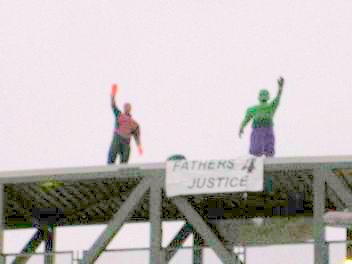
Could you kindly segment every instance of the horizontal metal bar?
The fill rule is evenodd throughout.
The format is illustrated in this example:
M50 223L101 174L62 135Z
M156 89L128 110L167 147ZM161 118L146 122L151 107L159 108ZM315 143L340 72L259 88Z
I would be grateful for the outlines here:
M110 178L128 178L141 176L139 173L126 175L127 170L144 171L164 171L167 163L151 163L149 164L127 164L87 167L69 168L49 169L20 171L8 171L0 172L0 183L14 183L35 182L44 180L48 180L48 177L56 180L69 181ZM264 159L264 167L265 171L280 170L299 170L314 169L323 165L332 168L352 168L352 156L324 156L322 157L300 157L268 158Z
M47 253L42 252L44 253L11 253L1 254L6 257L7 255L8 257L15 256L27 256L40 255L38 256L47 255L55 255L55 254L59 255L68 254L72 254L73 256L73 251L53 251L55 252Z
M323 218L326 224L336 226L346 227L352 225L352 212L343 212L331 211L333 212L328 212L324 214Z
M306 245L304 244L311 245L309 244L314 245L314 241L304 241L300 242L292 242L276 243L272 244L267 242L262 242L246 243L242 246L245 247L261 247L278 246L297 245ZM343 240L339 240L335 241L327 241L324 243L329 244L352 244L352 240L347 241ZM237 247L239 246L234 246Z
M20 178L33 177L37 177L44 176L47 180L49 176L50 177L58 177L66 175L72 175L70 176L80 175L101 173L105 173L115 175L122 171L131 170L152 170L165 169L165 163L149 163L147 164L128 164L110 165L98 166L84 167L62 168L44 169L32 170L10 171L4 171L0 172L0 179L13 178L22 177Z
M254 247L269 246L276 246L297 245L301 245L308 244L306 245L314 244L314 241L303 241L301 242L289 242L268 244L268 242L261 242L249 243L245 243L242 245L235 245L234 248ZM151 249L146 247L145 247L143 248L131 248L111 249L107 249L102 252L106 252L109 253L120 252L125 252L132 251L130 252L139 251L148 251ZM331 241L326 241L327 244L352 244L352 240L333 240ZM191 250L194 248L191 246L183 246L178 250L183 250L183 249L187 250ZM204 246L203 249L211 249L211 247ZM240 252L237 253L236 251L236 254L244 254Z

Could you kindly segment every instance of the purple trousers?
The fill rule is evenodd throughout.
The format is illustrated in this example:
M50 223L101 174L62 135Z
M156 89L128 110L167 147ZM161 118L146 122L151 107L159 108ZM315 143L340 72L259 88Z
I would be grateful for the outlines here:
M250 142L250 154L254 156L259 156L257 157L264 155L267 157L273 157L275 153L275 139L273 129L273 127L260 127L258 128L253 128L251 135Z

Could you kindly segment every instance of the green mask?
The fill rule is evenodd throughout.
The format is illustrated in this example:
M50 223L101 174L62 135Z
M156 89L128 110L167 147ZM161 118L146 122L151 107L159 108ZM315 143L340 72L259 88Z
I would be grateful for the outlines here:
M270 94L268 90L264 89L262 89L262 91L261 89L259 93L258 100L262 103L263 103L267 102L270 98Z

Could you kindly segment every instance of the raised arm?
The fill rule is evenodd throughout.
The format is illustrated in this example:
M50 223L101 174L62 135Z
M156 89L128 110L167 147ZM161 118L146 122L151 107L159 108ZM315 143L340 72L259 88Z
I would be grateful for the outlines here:
M241 124L239 134L240 139L243 133L244 129L251 119L252 119L253 115L251 109L252 108L249 108L246 113L245 117Z
M284 84L284 80L281 76L278 81L278 91L277 95L273 101L272 102L273 111L275 112L280 102L281 97L283 89Z
M113 84L112 86L111 97L111 106L116 117L119 115L120 111L116 105L115 99L118 89L118 88L117 84Z

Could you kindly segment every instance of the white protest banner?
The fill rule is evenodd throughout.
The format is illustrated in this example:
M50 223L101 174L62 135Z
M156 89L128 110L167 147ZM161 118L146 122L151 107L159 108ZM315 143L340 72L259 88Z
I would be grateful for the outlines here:
M168 161L166 167L166 195L169 197L180 195L202 194L211 193L245 192L255 192L263 191L264 162L262 158L251 156L246 156L235 159L223 160L192 161L184 160Z

